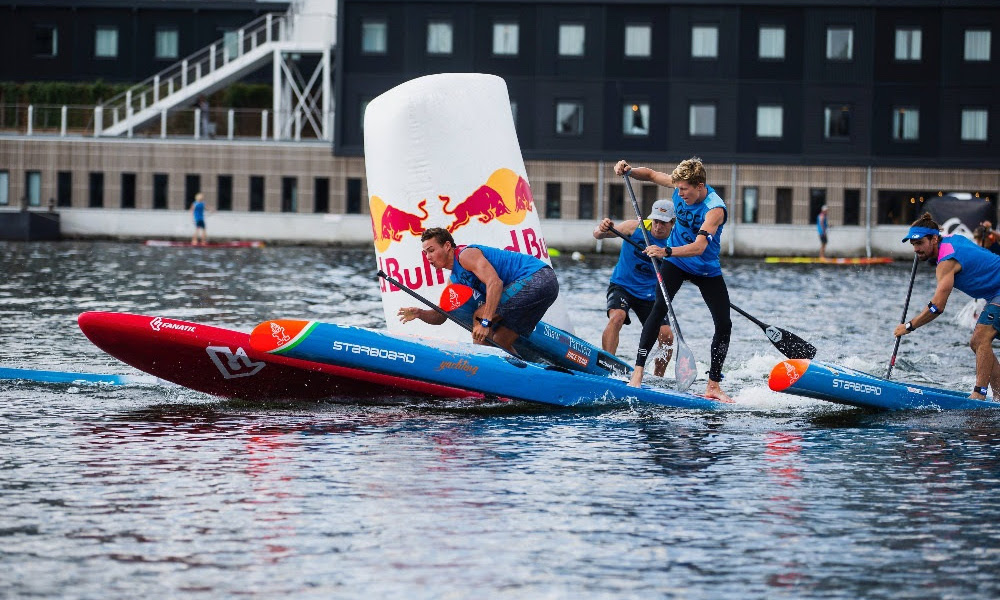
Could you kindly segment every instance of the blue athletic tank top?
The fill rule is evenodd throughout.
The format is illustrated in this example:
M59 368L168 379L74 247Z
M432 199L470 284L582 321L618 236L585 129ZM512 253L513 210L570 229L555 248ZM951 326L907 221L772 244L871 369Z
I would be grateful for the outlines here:
M539 259L526 254L480 245L469 245L456 247L452 271L450 278L452 282L466 285L484 294L486 290L485 284L473 273L462 266L459 260L460 253L468 248L475 248L480 250L496 271L505 287L514 282L529 276L548 265Z
M205 202L195 202L193 212L194 219L197 223L204 220L205 206Z
M724 220L710 240L705 250L700 256L688 257L671 257L666 259L686 272L696 275L714 277L722 274L719 258L721 247L720 243L724 224L728 219L728 211L724 202L711 186L706 185L708 194L703 201L689 206L681 197L675 187L673 198L677 219L668 241L669 246L680 246L692 243L697 236L697 232L701 229L708 211L720 207L725 211Z
M618 261L612 273L610 281L615 284L619 285L634 297L644 300L655 300L657 281L655 272L648 257L632 245L627 243L623 243L620 252ZM641 226L646 228L650 243L660 247L666 247L668 242L669 238L657 239L648 232L647 221L643 221ZM646 244L641 229L638 226L629 238L644 248Z
M937 263L950 259L956 260L962 267L955 277L954 287L974 298L990 299L1000 294L1000 255L995 254L960 235L944 236L940 242Z

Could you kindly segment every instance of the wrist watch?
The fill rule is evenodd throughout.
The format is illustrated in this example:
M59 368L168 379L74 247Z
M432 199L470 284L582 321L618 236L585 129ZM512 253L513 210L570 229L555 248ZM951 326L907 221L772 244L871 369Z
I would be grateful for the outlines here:
M479 321L480 325L484 327L490 327L492 323L489 319L485 318L481 318Z

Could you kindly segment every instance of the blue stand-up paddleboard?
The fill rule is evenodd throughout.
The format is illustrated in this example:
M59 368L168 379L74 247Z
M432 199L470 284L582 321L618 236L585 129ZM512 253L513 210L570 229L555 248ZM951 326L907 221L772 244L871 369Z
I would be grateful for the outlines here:
M789 359L779 363L772 369L769 379L769 388L776 391L859 407L892 410L915 409L927 409L934 410L1000 408L1000 402L969 399L967 393L947 390L889 380L842 366L804 359Z
M527 362L510 356L495 348L445 340L399 336L383 331L301 320L271 320L258 325L251 334L251 347L257 351L303 360L364 370L375 373L391 374L442 385L454 386L496 396L560 406L572 406L633 401L683 408L718 409L727 405L708 398L674 390L628 387L627 382L609 377Z

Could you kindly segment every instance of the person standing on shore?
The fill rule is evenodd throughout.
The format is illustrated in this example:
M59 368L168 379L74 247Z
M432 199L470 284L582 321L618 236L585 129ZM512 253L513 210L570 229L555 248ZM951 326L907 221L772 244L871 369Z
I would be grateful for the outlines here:
M720 239L727 216L727 208L722 198L707 183L707 175L702 161L696 156L679 163L670 174L643 167L633 168L623 159L613 167L619 177L627 172L635 179L673 188L673 200L677 221L670 234L666 247L649 246L644 250L648 256L661 258L661 275L671 301L683 282L689 281L698 287L713 318L714 332L711 348L711 364L704 396L731 403L729 396L721 390L722 369L729 347L732 326L728 288L723 277L719 257L721 248ZM643 327L635 366L630 385L637 387L641 385L646 359L657 337L660 324L667 313L666 301L658 285L653 310Z
M633 311L641 324L645 324L654 306L657 286L656 274L650 259L633 245L625 241L621 247L618 261L612 273L607 291L607 315L609 319L602 336L602 349L615 355L619 344L619 334L623 325L630 324L629 311ZM645 223L634 219L623 221L616 227L611 219L605 217L593 232L594 239L606 239L614 236L610 229L615 229L640 246L646 246L640 227L645 228L653 245L665 247L676 220L673 200L662 199L655 202ZM661 348L673 346L673 335L668 320L664 319L660 325L659 342ZM654 375L662 377L671 358L672 350L667 349L664 357L657 357L654 362Z
M829 229L828 218L827 205L823 204L817 218L817 231L820 241L819 260L826 260L825 251L828 241L828 227Z
M190 208L193 215L195 227L195 231L191 241L192 245L199 245L199 236L201 245L207 245L207 235L205 221L205 214L206 208L203 193L200 192L195 195L194 200Z

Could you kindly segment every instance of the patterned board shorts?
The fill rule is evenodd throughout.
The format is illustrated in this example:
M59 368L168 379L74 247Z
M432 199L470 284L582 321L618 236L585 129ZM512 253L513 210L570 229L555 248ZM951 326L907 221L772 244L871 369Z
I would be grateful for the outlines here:
M556 276L552 268L546 266L530 276L512 283L507 287L507 291L514 291L513 295L507 300L500 304L497 310L497 316L501 317L500 324L512 330L520 336L524 337L530 335L547 310L553 303L557 297L559 288Z
M977 322L979 324L992 326L998 332L1000 332L1000 305L991 303L986 305L982 311Z

